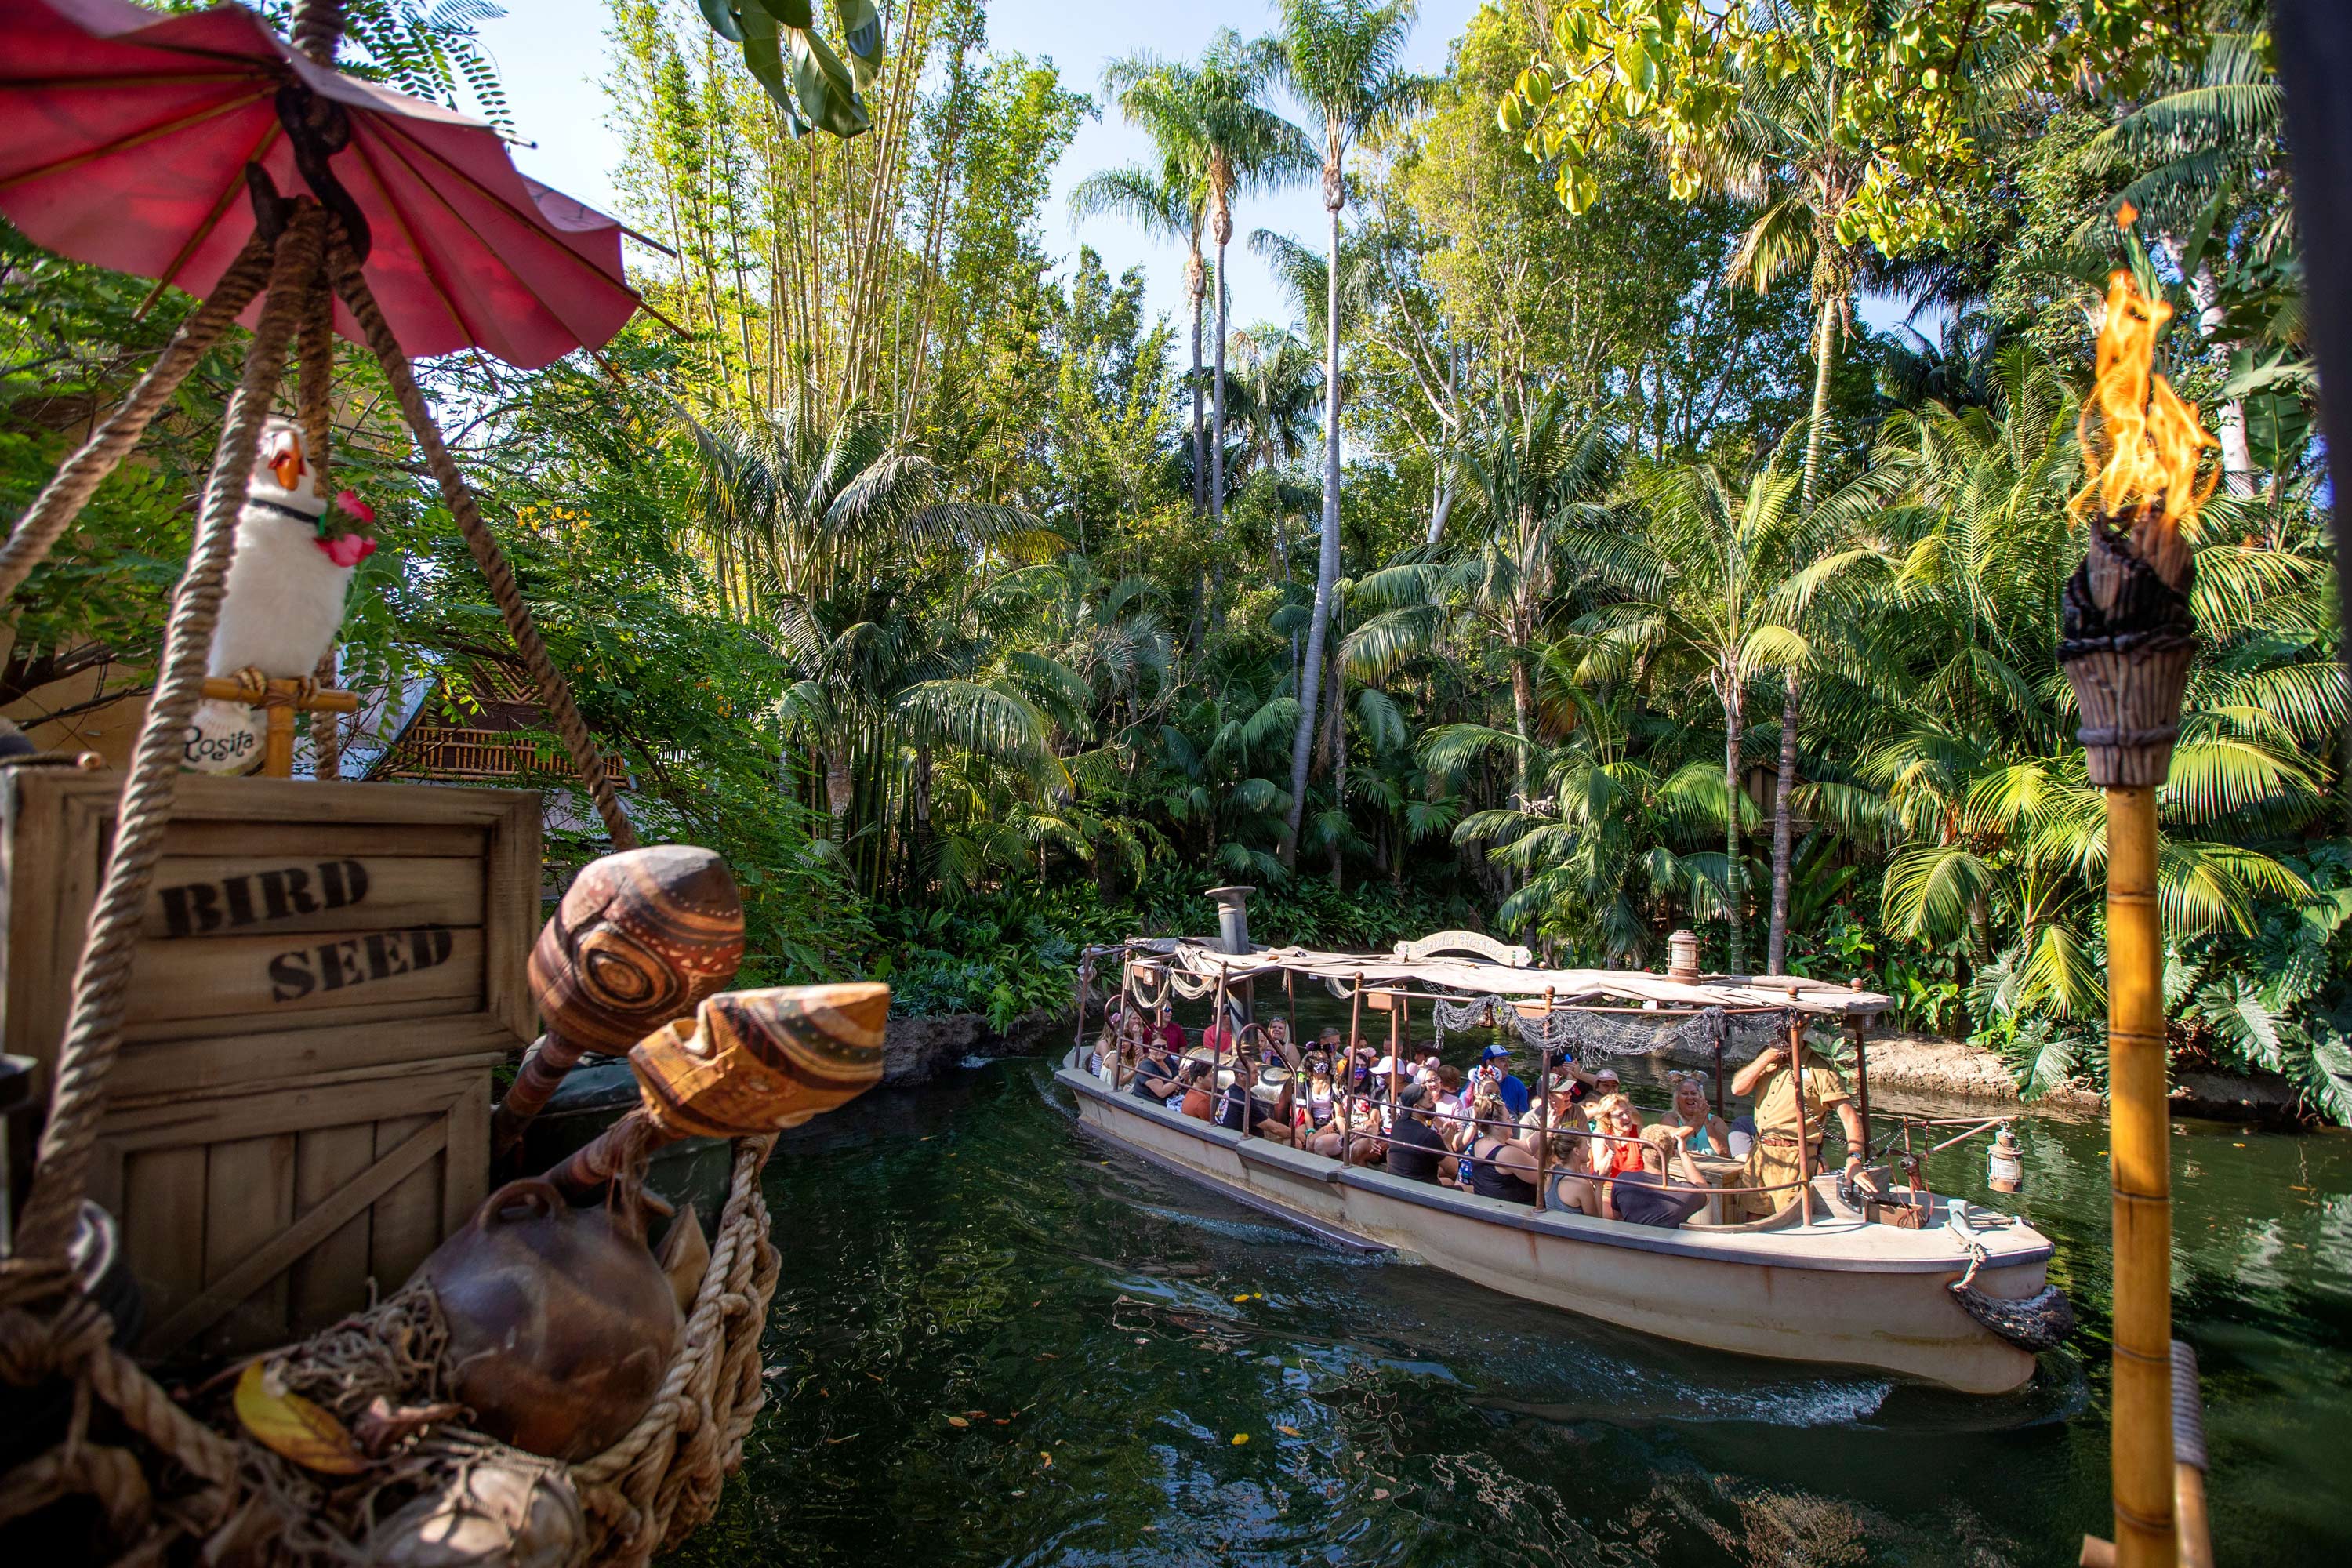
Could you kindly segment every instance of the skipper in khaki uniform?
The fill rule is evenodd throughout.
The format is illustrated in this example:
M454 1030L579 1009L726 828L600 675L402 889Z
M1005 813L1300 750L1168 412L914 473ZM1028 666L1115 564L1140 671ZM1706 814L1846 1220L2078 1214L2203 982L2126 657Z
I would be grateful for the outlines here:
M1802 1047L1803 1109L1812 1126L1801 1130L1795 1076L1790 1069L1790 1053L1784 1046L1768 1048L1740 1068L1730 1083L1734 1094L1752 1097L1757 1135L1748 1159L1743 1185L1776 1187L1780 1190L1741 1194L1740 1205L1747 1218L1764 1218L1798 1201L1800 1135L1810 1138L1812 1169L1818 1173L1821 1140L1829 1110L1834 1107L1840 1117L1848 1150L1847 1174L1860 1171L1864 1132L1862 1119L1836 1072L1810 1046Z

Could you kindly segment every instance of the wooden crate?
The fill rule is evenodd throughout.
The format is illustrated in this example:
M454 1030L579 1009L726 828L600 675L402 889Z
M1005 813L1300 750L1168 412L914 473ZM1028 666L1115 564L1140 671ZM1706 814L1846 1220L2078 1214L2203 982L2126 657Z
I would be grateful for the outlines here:
M90 1195L120 1219L126 1254L142 1290L147 1320L138 1350L150 1358L195 1352L211 1357L265 1348L320 1329L398 1287L443 1237L467 1219L487 1194L490 1056L317 1075L280 1088L210 1096L155 1095L110 1105L99 1141Z
M121 1220L126 1251L146 1295L145 1353L233 1353L310 1332L394 1287L486 1194L491 1066L521 1049L534 1026L524 966L539 920L540 801L528 792L184 776L134 960L123 1047L110 1080L91 1193ZM0 1047L53 1065L68 1008L68 988L110 843L121 774L16 773L0 779Z
M189 776L182 777L134 964L122 1052L109 1085L115 1098L276 1083L299 1075L520 1049L534 1028L524 968L540 918L540 800L531 792ZM103 872L122 774L15 772L0 782L0 1049L52 1064L68 1017L69 980Z

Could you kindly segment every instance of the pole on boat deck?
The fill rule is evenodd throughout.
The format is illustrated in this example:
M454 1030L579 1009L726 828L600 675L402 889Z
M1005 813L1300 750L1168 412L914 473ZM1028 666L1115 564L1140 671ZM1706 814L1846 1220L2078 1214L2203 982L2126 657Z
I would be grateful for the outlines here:
M1287 1034L1292 1054L1297 1058L1293 1065L1294 1073L1304 1063L1305 1053L1300 1042L1297 1015L1297 1001L1294 972L1286 966L1282 971L1285 987L1287 1018Z
M1811 1152L1811 1127L1807 1109L1802 1073L1803 1027L1802 1016L1792 1008L1789 1013L1789 1038L1792 1087L1797 1120L1797 1157L1801 1224L1809 1227L1813 1221Z
M1214 995L1212 1023L1217 1043L1213 1050L1211 1084L1212 1097L1212 1123L1214 1124L1217 1110L1222 1106L1224 1090L1216 1081L1221 1071L1224 1042L1233 1032L1228 1026L1226 1017L1227 977L1224 966L1220 963ZM1250 1118L1247 1096L1248 1087L1241 1083L1239 1041L1235 1037L1234 1087L1241 1089L1244 1096L1239 1135L1247 1137Z
M1856 1058L1856 1090L1858 1108L1864 1131L1864 1143L1860 1153L1866 1167L1873 1156L1873 1140L1864 1035L1868 1020L1866 1016L1857 1016L1850 1021Z
M1714 1084L1715 1112L1719 1119L1725 1117L1724 1050L1728 1026L1728 1014L1717 1016L1713 1031Z
M1350 1163L1352 1128L1352 1092L1353 1072L1360 1033L1364 977L1360 969L1356 978L1356 986L1350 997L1351 1004L1346 1062L1340 1077L1341 1126L1342 1147L1341 1159L1343 1169Z
M1399 1088L1399 1066L1405 1041L1408 1020L1406 1011L1407 1001L1405 993L1398 991L1388 994L1391 1017L1391 1046L1389 1058L1389 1096L1390 1116L1393 1117Z
M1536 1211L1547 1213L1549 1192L1549 1103L1553 1053L1550 1032L1554 1004L1554 988L1548 985L1543 994L1544 1031L1539 1051L1538 1095L1538 1128ZM1513 1015L1516 1019L1517 1008L1514 1005Z

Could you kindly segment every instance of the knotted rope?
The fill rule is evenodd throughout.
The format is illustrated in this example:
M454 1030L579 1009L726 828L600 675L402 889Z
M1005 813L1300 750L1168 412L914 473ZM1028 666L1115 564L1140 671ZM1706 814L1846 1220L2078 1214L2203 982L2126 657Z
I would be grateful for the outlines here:
M620 810L600 752L578 710L568 684L549 656L509 564L479 511L472 493L446 445L402 347L387 324L360 269L345 247L338 244L327 261L334 286L357 321L382 366L444 499L485 579L550 715L618 851L638 847L638 835Z
M271 246L257 233L251 237L209 295L181 324L169 343L123 402L62 465L18 521L0 551L0 607L5 607L31 572L41 563L100 486L137 443L151 421L271 276Z
M123 1002L144 902L176 792L185 729L201 693L213 631L262 428L283 373L308 287L321 263L324 215L305 201L277 242L267 298L216 446L188 565L175 595L157 682L131 762L103 885L92 909L83 951L74 976L68 1023L59 1051L50 1109L16 1251L0 1269L0 1301L16 1299L14 1271L27 1261L62 1258L83 1198L108 1078L121 1047Z

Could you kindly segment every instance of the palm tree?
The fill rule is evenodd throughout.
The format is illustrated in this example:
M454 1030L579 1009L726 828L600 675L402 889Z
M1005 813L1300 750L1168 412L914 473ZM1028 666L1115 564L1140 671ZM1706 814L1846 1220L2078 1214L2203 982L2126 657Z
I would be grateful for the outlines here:
M1127 217L1148 235L1178 240L1187 247L1184 277L1192 319L1191 431L1193 452L1192 499L1196 513L1207 511L1207 453L1202 405L1203 318L1207 282L1201 240L1207 209L1205 172L1193 163L1194 150L1177 121L1145 113L1141 107L1126 111L1129 120L1143 126L1158 146L1161 160L1158 169L1132 166L1098 172L1079 182L1070 194L1073 218L1111 214Z
M1286 184L1302 177L1315 165L1314 152L1303 134L1264 105L1264 98L1280 62L1279 51L1270 39L1246 40L1230 27L1218 30L1198 66L1164 63L1143 52L1114 64L1106 70L1106 90L1116 91L1129 120L1180 128L1189 142L1188 162L1202 169L1209 230L1216 248L1216 321L1209 486L1211 518L1221 531L1224 498L1225 370L1229 332L1226 253L1233 232L1232 202L1240 192Z
M1702 464L1667 472L1650 493L1647 549L1654 558L1655 593L1591 612L1574 628L1600 638L1612 656L1592 655L1595 668L1642 659L1662 663L1665 676L1707 689L1722 711L1725 727L1723 774L1728 968L1744 969L1741 773L1748 683L1761 670L1798 664L1811 654L1806 638L1780 617L1787 600L1774 597L1785 581L1818 555L1816 515L1797 506L1798 477L1782 473L1776 460L1757 471L1743 492L1735 492L1712 466ZM1793 783L1784 775L1780 793L1784 804Z
M1291 788L1282 854L1285 866L1294 864L1322 682L1314 676L1321 668L1328 623L1339 572L1340 422L1339 363L1341 214L1346 203L1346 158L1362 137L1382 132L1431 100L1434 80L1400 68L1404 46L1417 19L1418 0L1280 0L1281 75L1295 97L1319 121L1322 194L1328 218L1325 341L1325 483L1318 579L1299 691L1300 711L1293 743Z
M1499 402L1490 407L1482 439L1459 459L1483 529L1445 561L1395 565L1359 583L1355 597L1383 610L1351 634L1342 650L1343 663L1361 680L1380 680L1402 659L1432 648L1447 629L1464 634L1471 646L1499 646L1508 662L1517 751L1513 789L1521 803L1529 797L1529 764L1535 741L1536 661L1538 635L1558 606L1559 590L1579 567L1596 564L1627 574L1629 587L1647 579L1646 563L1630 556L1618 541L1601 500L1617 476L1619 453L1602 418L1572 421L1565 395L1554 391L1528 405L1524 418L1514 418Z

